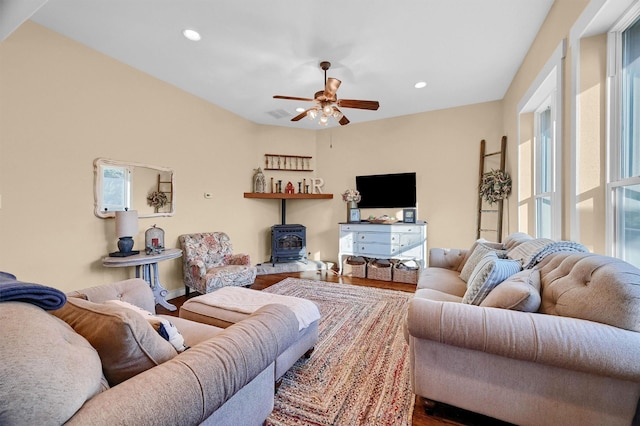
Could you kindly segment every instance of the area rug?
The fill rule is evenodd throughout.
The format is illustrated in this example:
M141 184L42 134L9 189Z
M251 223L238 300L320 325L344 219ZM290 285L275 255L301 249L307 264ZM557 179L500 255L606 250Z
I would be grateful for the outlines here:
M288 278L262 291L304 298L315 302L320 309L319 338L314 351L309 359L301 359L284 375L282 384L275 397L275 407L265 424L277 426L300 425L410 425L415 399L410 387L408 348L403 335L403 325L410 293L337 283Z

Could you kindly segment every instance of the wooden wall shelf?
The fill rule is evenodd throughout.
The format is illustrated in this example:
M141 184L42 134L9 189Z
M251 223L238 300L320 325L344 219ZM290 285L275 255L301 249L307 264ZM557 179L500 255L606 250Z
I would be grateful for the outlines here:
M332 199L334 194L314 194L296 193L292 194L280 193L252 193L244 192L244 198L250 198L273 199Z
M265 199L277 199L281 200L281 222L283 225L286 224L286 200L291 199L332 199L334 194L316 194L296 193L292 194L280 193L252 193L244 192L244 198Z

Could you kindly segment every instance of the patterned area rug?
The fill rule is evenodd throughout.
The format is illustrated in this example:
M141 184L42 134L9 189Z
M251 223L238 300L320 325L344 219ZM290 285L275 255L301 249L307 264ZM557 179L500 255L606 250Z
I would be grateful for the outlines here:
M328 282L288 278L262 291L304 298L315 302L320 308L319 338L314 351L309 359L301 359L284 375L282 384L275 397L275 408L266 422L267 425L410 425L415 399L410 387L408 349L403 334L403 325L410 293Z

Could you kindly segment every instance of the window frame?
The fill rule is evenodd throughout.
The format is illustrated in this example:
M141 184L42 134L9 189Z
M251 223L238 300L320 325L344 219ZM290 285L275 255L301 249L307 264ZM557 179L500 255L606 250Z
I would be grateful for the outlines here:
M545 100L541 103L534 113L534 180L533 184L534 188L533 194L534 202L534 224L535 236L539 238L559 238L559 235L554 235L558 231L556 226L558 219L559 208L558 207L558 199L556 195L556 184L558 171L556 167L556 136L555 132L556 112L555 100L556 94L554 89L549 94ZM548 178L547 187L544 191L542 187L542 182L545 177L542 172L544 158L542 150L543 149L542 140L541 115L548 110L550 111L549 117L550 129L549 164L545 165L550 172ZM544 199L548 199L550 206L548 229L549 235L543 235L542 230L541 217L539 209L539 202Z

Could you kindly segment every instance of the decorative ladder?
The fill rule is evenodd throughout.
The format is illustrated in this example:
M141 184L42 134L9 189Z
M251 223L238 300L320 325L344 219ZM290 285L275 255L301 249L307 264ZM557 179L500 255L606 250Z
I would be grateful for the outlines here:
M157 184L158 192L162 192L166 195L168 200L168 204L173 204L173 183L171 180L167 181L162 181L161 178L162 180L161 174L158 174ZM157 210L156 213L158 213Z
M503 204L503 200L497 201L497 209L483 209L483 200L478 189L478 202L477 229L477 235L476 237L478 240L483 232L494 232L498 235L495 241L501 242L502 236ZM490 153L486 153L486 142L483 138L480 143L480 151L479 174L478 188L480 188L482 182L483 176L487 171L485 169L486 165L485 158L500 155L499 169L503 171L505 170L506 150L507 136L503 136L501 140L501 146L499 151ZM483 228L483 214L488 215L495 215L496 221L496 229Z

